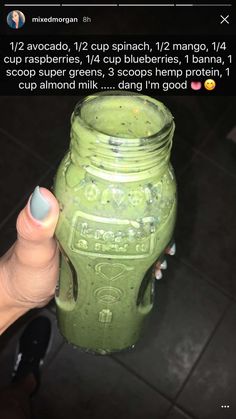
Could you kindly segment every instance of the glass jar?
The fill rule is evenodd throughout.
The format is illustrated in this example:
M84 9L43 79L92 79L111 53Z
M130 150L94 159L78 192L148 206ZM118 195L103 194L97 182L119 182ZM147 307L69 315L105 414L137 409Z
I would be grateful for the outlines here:
M54 192L60 204L60 215L56 233L61 251L60 277L56 297L58 322L61 332L68 341L87 351L103 354L130 348L138 341L145 320L153 306L154 280L152 273L152 267L171 240L176 217L176 184L173 169L169 162L174 126L173 118L169 110L160 102L153 98L135 93L118 91L94 94L83 99L77 104L71 118L71 137L70 148L61 163L56 174Z

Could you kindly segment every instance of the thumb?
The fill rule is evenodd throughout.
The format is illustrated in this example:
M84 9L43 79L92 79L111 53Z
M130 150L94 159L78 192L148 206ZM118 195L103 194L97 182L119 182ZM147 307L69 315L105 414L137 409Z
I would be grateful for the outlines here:
M56 243L53 237L59 214L59 206L57 200L51 192L45 188L37 186L28 201L27 205L20 213L17 219L17 233L18 238L16 242L14 250L17 258L20 263L31 267L46 268L50 263L54 257L57 249Z

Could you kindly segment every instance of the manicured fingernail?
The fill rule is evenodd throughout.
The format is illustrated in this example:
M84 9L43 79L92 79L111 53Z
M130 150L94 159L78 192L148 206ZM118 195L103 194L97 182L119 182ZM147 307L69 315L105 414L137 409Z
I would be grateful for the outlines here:
M156 270L155 274L155 278L158 280L162 278L162 274L161 270Z
M169 255L175 255L176 251L176 244L174 243L171 247L169 251Z
M165 260L161 263L160 268L164 270L167 269L167 261Z
M48 214L50 210L51 206L47 199L41 194L39 186L37 186L34 191L31 198L30 203L30 211L32 216L37 220L38 220L42 221Z

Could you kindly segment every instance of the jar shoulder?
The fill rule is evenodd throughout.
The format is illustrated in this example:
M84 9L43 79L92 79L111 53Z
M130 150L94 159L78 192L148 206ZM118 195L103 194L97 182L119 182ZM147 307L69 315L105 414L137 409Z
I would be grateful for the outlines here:
M65 209L70 213L77 210L87 213L101 215L104 217L115 217L136 219L136 218L152 216L156 214L167 214L176 202L176 182L173 167L168 163L162 173L147 179L133 182L113 182L111 177L110 182L89 174L83 169L75 165L71 162L69 153L66 154L59 167L55 179L54 189L57 197Z

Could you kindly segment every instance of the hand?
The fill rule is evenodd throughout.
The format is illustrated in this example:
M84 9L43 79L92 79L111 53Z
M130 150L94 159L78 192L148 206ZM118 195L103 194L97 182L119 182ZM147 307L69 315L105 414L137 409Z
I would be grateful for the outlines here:
M159 260L157 261L154 268L154 275L157 280L160 280L162 277L162 270L166 270L167 268L167 263L166 259L161 260L163 261ZM166 248L164 253L172 256L175 255L176 251L176 246L174 242L173 242Z
M53 237L59 214L59 206L57 200L49 190L37 187L28 202L26 206L20 213L17 219L17 240L7 252L0 260L0 312L6 315L7 310L12 313L12 320L7 321L7 323L14 321L20 315L30 309L36 307L41 307L47 304L53 296L58 277L59 253L57 243Z

